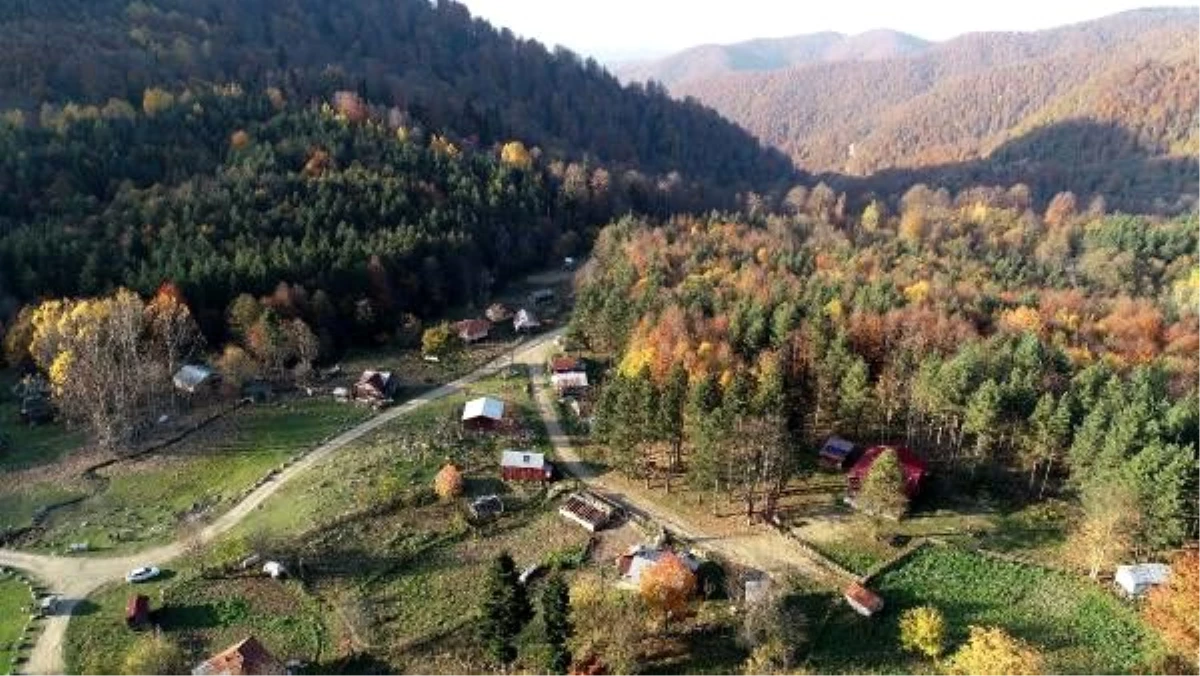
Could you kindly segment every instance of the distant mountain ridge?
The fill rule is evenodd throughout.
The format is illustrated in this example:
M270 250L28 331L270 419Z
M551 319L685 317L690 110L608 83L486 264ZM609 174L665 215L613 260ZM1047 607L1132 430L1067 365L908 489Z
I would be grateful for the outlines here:
M939 43L903 43L902 53L850 51L850 58L833 58L830 51L811 50L822 57L782 68L729 68L728 57L759 41L721 48L726 64L723 70L710 68L710 61L694 63L695 49L641 67L637 72L666 74L673 95L696 98L788 154L802 169L862 176L890 168L913 168L974 160L1042 125L1082 118L1120 126L1152 153L1180 157L1197 153L1195 73L1200 69L1200 8L1170 8L1131 11L1091 21L1030 33L973 33ZM817 45L816 35L792 42ZM617 69L621 77L632 77L633 68Z
M741 72L756 72L778 70L808 63L886 59L922 52L934 43L906 33L882 29L848 36L837 32L823 32L780 38L763 38L727 45L702 45L655 60L634 61L616 65L611 70L624 81L657 81L669 87L691 80Z

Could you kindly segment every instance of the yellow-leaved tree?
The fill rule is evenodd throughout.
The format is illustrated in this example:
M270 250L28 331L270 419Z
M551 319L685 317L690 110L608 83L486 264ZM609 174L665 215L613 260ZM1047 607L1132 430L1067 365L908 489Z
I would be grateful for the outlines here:
M1043 657L1036 648L1010 635L1001 628L970 626L967 642L947 661L946 665L948 673L969 676L984 674L999 676L1017 676L1043 673Z
M900 620L900 638L902 647L906 650L921 654L930 659L937 660L943 652L945 645L945 623L942 613L934 606L921 606L903 611Z
M532 166L532 158L528 150L522 142L514 140L505 143L501 150L500 158L502 163L514 167L524 170L529 170Z

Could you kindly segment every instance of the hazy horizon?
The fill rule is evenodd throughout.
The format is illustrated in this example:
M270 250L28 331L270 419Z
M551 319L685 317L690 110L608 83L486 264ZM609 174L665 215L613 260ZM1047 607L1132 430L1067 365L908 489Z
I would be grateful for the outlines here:
M685 0L611 0L602 4L548 0L462 0L473 14L524 37L536 39L550 46L560 45L608 64L659 57L698 45L735 43L758 38L776 38L829 31L852 35L879 29L898 30L930 41L941 41L967 33L993 31L1033 31L1095 19L1125 11L1162 7L1200 8L1196 3L1149 3L1126 0L1097 0L1085 4L1040 2L1019 0L993 5L935 2L888 3L854 0L822 6L779 0L741 0L732 13L719 3L696 3Z

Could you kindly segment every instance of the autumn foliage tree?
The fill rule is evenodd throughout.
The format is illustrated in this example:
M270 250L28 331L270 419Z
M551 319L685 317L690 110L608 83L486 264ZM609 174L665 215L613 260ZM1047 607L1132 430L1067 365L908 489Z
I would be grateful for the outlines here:
M1147 622L1158 630L1173 651L1195 665L1200 645L1200 556L1194 546L1176 556L1172 564L1170 577L1166 584L1153 588L1148 595L1142 611Z
M462 494L463 487L463 478L462 474L458 468L452 464L447 464L439 471L434 480L434 489L439 498L443 500L449 500Z
M859 508L870 514L895 518L902 516L908 510L908 499L905 489L905 479L898 455L894 449L888 448L877 455L862 480L861 486L855 495L855 500Z
M945 621L941 611L931 605L907 609L900 616L900 639L902 647L906 650L918 653L932 660L937 660L945 649L946 633Z
M668 626L670 621L684 613L696 591L697 582L694 574L678 556L668 551L642 573L639 585L640 594L650 608L659 615L664 627Z
M141 421L151 393L168 377L165 355L153 351L152 343L148 339L147 315L143 301L134 293L121 288L111 296L92 299L46 301L34 313L30 352L38 366L49 375L55 402L67 418L87 426L100 448L112 449L133 437Z
M945 665L948 673L966 676L973 676L981 674L992 674L998 676L1017 676L1043 673L1044 669L1042 656L1038 650L1025 642L1012 636L1001 628L970 626L967 642L952 655Z

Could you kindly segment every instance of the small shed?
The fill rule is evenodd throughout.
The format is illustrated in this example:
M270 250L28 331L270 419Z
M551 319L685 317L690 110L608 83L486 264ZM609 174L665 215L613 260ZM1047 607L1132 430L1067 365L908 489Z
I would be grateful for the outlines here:
M492 322L497 323L507 321L513 318L513 311L503 304L495 303L488 307L485 313L486 318Z
M513 320L514 330L518 332L527 331L532 331L537 329L542 325L533 313L526 309L522 308L516 314Z
M767 600L771 595L771 579L764 573L755 571L746 575L744 579L744 600L746 604L753 605Z
M553 465L545 459L544 454L517 450L507 450L502 452L501 461L501 468L502 478L507 481L549 481L553 475Z
M272 560L265 563L262 569L263 573L274 579L280 579L286 577L288 573L285 567L280 562Z
M565 518L581 526L590 532L595 532L602 529L611 522L620 510L618 506L590 492L580 492L569 495L559 509L559 514Z
M125 615L125 621L128 628L135 629L141 629L147 626L150 621L150 602L148 597L144 595L139 594L128 597Z
M503 401L489 397L482 397L469 401L465 404L461 420L468 429L493 429L501 425L504 419L505 411L505 405Z
M551 382L556 391L560 396L573 393L580 393L586 390L589 386L588 378L586 373L578 372L565 372L551 374Z
M1142 563L1117 566L1114 577L1114 582L1127 597L1136 598L1142 595L1152 587L1166 583L1170 576L1170 566L1160 563Z
M216 676L220 675L237 676L260 675L281 675L286 673L284 665L276 658L252 635L196 666L191 673L195 676Z
M352 388L354 398L361 401L378 402L391 399L398 388L398 379L389 371L365 370Z
M886 450L893 450L896 454L902 469L905 485L905 491L909 498L914 498L919 494L923 480L928 475L928 466L922 459L905 446L889 446L879 445L866 450L851 468L847 476L848 488L852 494L859 489L876 458Z
M835 436L827 439L820 449L818 456L820 463L825 467L844 471L852 467L859 456L859 449L850 441Z
M456 323L454 327L457 334L462 341L466 343L473 343L487 338L490 332L492 324L488 319L468 319Z
M220 375L210 367L202 365L184 365L173 375L173 383L176 389L191 395L216 391L220 383Z
M504 507L502 499L497 495L492 494L479 497L468 503L468 509L472 517L476 519L485 519L492 518L503 513Z
M884 600L876 593L859 583L854 581L844 591L844 597L848 604L859 614L865 617L870 617L884 608Z

